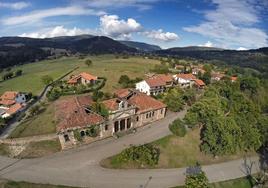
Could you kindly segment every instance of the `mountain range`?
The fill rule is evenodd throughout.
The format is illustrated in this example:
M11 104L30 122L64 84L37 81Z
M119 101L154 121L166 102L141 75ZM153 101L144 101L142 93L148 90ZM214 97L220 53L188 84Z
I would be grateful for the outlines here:
M191 58L207 60L217 60L227 64L238 65L240 66L254 68L260 71L268 72L268 48L264 48L242 51L221 49L220 48L193 46L185 47L180 47L165 49L161 49L159 46L150 44L132 41L119 41L103 36L81 35L77 36L68 36L51 38L39 39L20 37L0 37L0 68L4 68L16 65L38 61L43 59L52 58L63 55L84 54L120 54L125 53L132 54L136 54L140 53L145 54L163 56L169 56L181 58Z

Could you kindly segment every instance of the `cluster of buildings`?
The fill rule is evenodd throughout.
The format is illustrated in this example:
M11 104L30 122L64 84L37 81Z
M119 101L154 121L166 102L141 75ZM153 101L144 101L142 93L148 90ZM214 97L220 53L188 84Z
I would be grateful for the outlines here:
M196 76L192 74L185 74L181 73L181 74L172 75L168 74L167 75L161 74L153 75L153 76L142 81L137 83L136 86L136 90L137 90L148 95L156 95L160 94L164 92L168 89L176 85L182 88L193 87L193 86L199 89L203 89L205 87L205 83L201 80L196 78Z
M164 118L166 113L166 105L159 101L145 94L133 89L122 89L115 92L115 98L102 101L102 103L109 112L108 117L101 116L92 109L94 103L90 96L78 96L61 99L55 103L56 111L56 118L58 123L57 128L57 132L62 148L64 149L72 147L83 141L83 143L89 143L115 135L117 133L124 132L131 129L140 127L152 122ZM92 131L95 131L95 135L92 137Z
M24 108L26 105L27 98L26 94L18 92L12 91L6 91L0 98L0 114L1 118L6 118L10 117L24 109Z

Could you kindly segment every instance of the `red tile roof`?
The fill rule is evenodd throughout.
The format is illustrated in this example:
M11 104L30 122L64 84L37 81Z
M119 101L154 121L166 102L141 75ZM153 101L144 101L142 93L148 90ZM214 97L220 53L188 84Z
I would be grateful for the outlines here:
M0 104L8 106L16 103L15 98L16 100L16 96L18 95L18 92L12 91L6 91L0 98Z
M113 99L106 100L102 102L108 110L113 111L115 111L119 109L119 102L117 98L113 98Z
M200 87L203 86L205 86L205 84L201 79L198 79L194 80L196 85Z
M127 88L125 89L118 89L117 92L116 90L114 94L118 97L120 98L124 98L128 96L131 92L131 90Z
M84 72L80 73L81 74L75 76L70 79L67 83L72 84L73 84L77 83L80 78L82 78L89 81L92 80L97 80L97 77L85 72Z
M90 126L98 124L103 122L104 121L103 117L93 112L89 113L85 112L85 107L92 105L92 101L91 97L87 96L81 96L77 97L71 97L63 99L60 100L55 103L56 113L55 113L57 121L59 122L57 126L57 130L58 132L63 131L67 129L77 128L77 127L81 128Z
M153 77L158 78L165 82L173 82L173 78L172 75L168 74L158 74Z
M5 112L10 115L11 115L16 113L24 107L24 106L18 103L17 103L13 105Z
M232 76L231 79L231 81L235 81L239 78L238 77Z
M187 80L193 80L197 78L192 74L177 74L176 77L181 78Z
M167 83L160 78L156 77L151 77L153 78L149 78L144 81L151 87L165 86L166 84Z
M130 104L136 106L138 108L138 112L144 112L152 110L156 110L158 109L165 108L166 106L165 104L145 94L137 92L136 94L131 97L128 101Z

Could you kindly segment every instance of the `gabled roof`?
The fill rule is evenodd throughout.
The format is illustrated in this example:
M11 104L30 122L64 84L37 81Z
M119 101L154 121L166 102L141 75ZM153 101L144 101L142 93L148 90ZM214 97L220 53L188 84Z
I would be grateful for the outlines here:
M16 97L19 93L20 92L10 91L6 91L0 98L0 104L8 106L16 103L15 98L16 100Z
M197 80L194 80L196 85L200 87L201 86L205 86L205 82L204 84L203 80L199 79L195 79Z
M6 111L6 115L7 114L11 115L16 113L24 107L24 106L18 103L17 103L13 105Z
M134 95L128 100L129 104L136 106L138 108L138 112L143 112L165 108L166 106L165 104L143 93L138 92Z
M120 98L124 98L131 94L131 89L125 88L124 89L120 89L116 90L114 94L118 97Z
M236 81L238 78L239 77L233 76L229 79L231 79L231 81Z
M97 77L85 72L84 72L80 73L80 74L73 77L68 81L69 84L73 84L77 83L80 78L82 78L89 81L92 80L97 80Z
M145 79L145 82L151 87L165 86L166 84L167 83L160 78L158 77L153 77L151 78Z
M120 103L119 99L115 98L111 99L109 99L102 102L107 109L111 111L115 111L119 109L119 101Z
M187 80L193 80L197 78L192 74L177 74L176 76L177 78L181 78Z
M153 77L158 78L165 82L172 82L173 80L173 79L172 75L168 74L158 74Z
M93 102L90 96L80 96L78 97L70 97L63 99L60 100L55 103L56 112L55 115L58 122L57 129L58 132L70 129L79 127L80 128L92 126L104 122L104 118L94 112L87 113L86 111L86 107L91 106Z

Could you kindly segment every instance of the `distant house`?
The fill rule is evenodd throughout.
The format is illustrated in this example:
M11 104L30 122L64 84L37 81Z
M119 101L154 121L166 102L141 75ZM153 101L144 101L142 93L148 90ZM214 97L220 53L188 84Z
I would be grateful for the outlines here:
M126 131L135 128L140 127L157 120L164 118L166 113L166 105L159 101L147 95L131 89L124 89L116 91L114 98L101 102L109 112L109 116L105 118L91 110L93 103L92 99L88 96L82 96L62 99L56 102L56 116L58 124L57 127L57 132L63 149L72 147L76 145L80 142L77 138L77 135L84 143L88 143L105 138L110 137L117 133ZM90 136L90 131L93 127L98 130L97 134L94 137Z
M162 93L168 88L172 87L174 83L173 82L173 77L170 75L159 74L157 75L152 76L154 77L149 78L137 83L136 86L136 90L141 91L139 92L145 93L148 95L157 95Z
M0 116L3 118L7 118L21 111L26 105L27 98L26 94L18 92L12 91L6 91L0 98Z
M191 87L191 86L196 78L193 74L177 74L173 76L175 81L182 87Z
M83 72L78 75L71 76L71 77L68 81L67 83L71 85L77 85L81 84L86 85L91 84L95 84L98 78L97 76L94 76L88 73L84 72Z
M233 76L231 77L230 78L231 82L236 82L238 78L239 77Z
M192 71L193 76L194 75L198 75L199 71L202 75L203 74L205 73L205 70L201 68L193 68Z
M13 91L6 91L0 98L0 105L8 107L13 105L17 103L21 104L26 102L27 98L26 100L26 95L22 93Z
M205 86L206 84L202 81L204 80L199 79L195 79L194 81L194 85L199 89L203 89Z
M217 72L215 72L211 74L211 80L214 81L220 81L225 75L225 74Z

